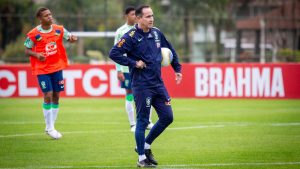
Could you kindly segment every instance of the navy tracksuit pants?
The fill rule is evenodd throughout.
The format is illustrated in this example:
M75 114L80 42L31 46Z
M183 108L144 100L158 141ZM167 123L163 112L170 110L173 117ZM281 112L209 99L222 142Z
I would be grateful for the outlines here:
M170 97L165 87L166 86L160 86L152 88L140 90L134 90L133 88L133 93L136 106L137 117L137 121L135 135L136 143L139 156L145 154L144 147L145 142L151 144L173 121L173 114L172 109L170 103ZM145 139L145 131L147 126L149 122L150 109L152 105L156 111L158 115L159 119L150 131Z

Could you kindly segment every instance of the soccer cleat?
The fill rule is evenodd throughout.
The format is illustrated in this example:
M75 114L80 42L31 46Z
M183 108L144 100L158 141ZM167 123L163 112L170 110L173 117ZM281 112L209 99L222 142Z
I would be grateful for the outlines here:
M62 137L62 134L58 132L58 131L54 129L54 130L49 131L45 132L51 137L54 139L58 139Z
M149 130L151 130L154 125L152 122L150 122L147 127L146 129Z
M151 149L145 149L145 154L147 158L152 164L157 165L158 165L158 163L155 159L153 154L152 153ZM137 147L134 149L137 154L138 152Z
M151 149L145 149L145 154L147 158L152 164L157 165L158 165L158 163L155 159L153 154L152 153Z
M137 167L146 168L154 168L157 166L153 164L146 158L147 159L141 160L143 161L138 161L137 163Z
M135 132L136 128L136 125L131 125L130 128L131 126L130 130L131 132Z

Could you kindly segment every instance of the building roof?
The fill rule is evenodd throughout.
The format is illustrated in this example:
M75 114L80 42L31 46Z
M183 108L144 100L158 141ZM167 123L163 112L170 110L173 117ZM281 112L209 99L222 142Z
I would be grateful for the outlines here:
M300 28L300 4L295 1L296 3L285 3L285 4L266 13L249 18L240 20L236 22L236 28L239 29L244 29L253 30L261 29L261 22L264 17L265 23L265 28L268 29L296 29Z

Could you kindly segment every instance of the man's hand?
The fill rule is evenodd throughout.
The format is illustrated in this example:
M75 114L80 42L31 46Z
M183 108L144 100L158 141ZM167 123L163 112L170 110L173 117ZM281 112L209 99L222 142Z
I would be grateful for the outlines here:
M75 35L71 35L69 38L69 42L72 43L77 41L77 37Z
M141 60L137 61L136 62L136 68L137 68L141 69L146 68L146 64Z
M38 53L31 50L33 49L26 48L25 51L26 56L31 56L36 57L39 61L43 61L42 62L46 60L46 56L42 53Z
M119 71L118 70L117 76L118 80L123 82L125 79L123 72Z
M180 73L175 73L176 78L175 76L176 84L180 84L182 80L182 74Z
M41 53L36 53L35 55L38 60L42 61L42 62L46 60L46 57Z

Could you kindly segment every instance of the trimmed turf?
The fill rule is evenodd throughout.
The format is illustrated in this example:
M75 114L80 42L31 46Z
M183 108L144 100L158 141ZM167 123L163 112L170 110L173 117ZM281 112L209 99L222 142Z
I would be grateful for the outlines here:
M152 148L155 156L159 162L158 168L205 168L230 169L234 168L247 169L253 168L262 169L283 169L300 168L300 100L241 100L235 99L231 100L213 99L206 100L202 99L173 99L172 103L174 114L174 121L164 133L153 143ZM43 132L45 128L42 111L42 99L21 98L9 99L0 98L0 168L122 168L136 168L137 155L134 151L135 143L134 136L131 132L125 111L124 99L108 99L62 98L56 128L63 134L63 138L59 140L53 140ZM154 113L153 118L155 122L157 117Z

